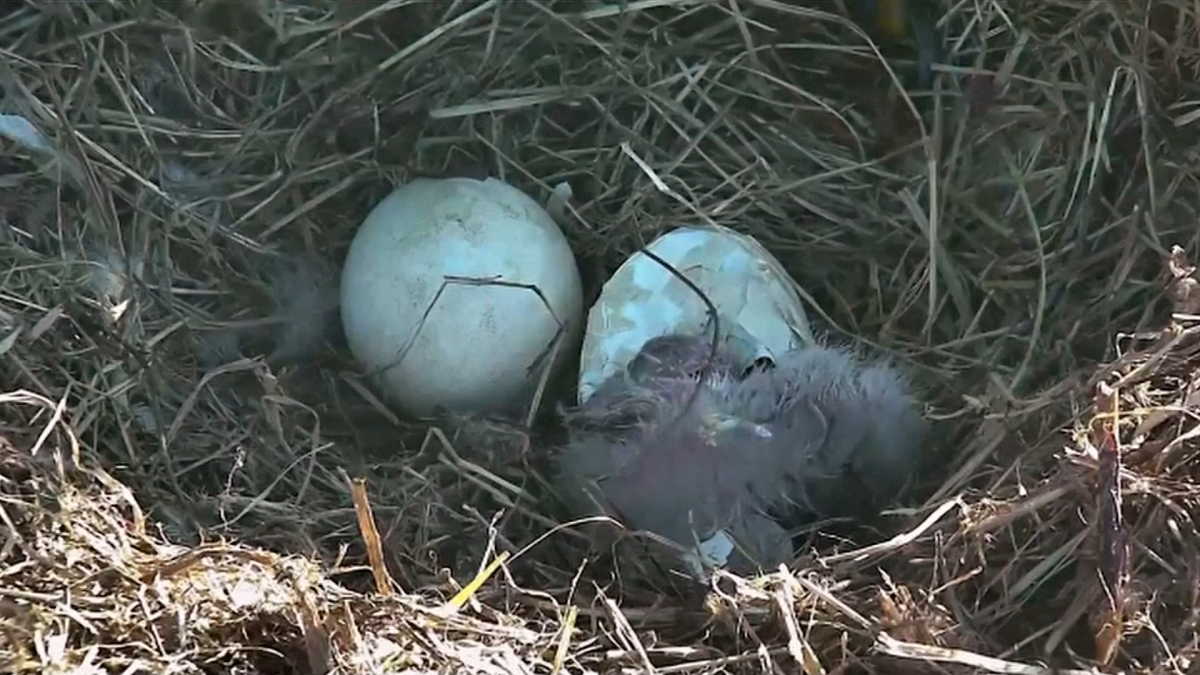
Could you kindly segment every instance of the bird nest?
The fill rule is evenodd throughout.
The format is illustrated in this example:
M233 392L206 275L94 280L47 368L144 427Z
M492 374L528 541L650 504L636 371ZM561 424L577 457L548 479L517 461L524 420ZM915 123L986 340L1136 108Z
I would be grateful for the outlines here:
M0 294L0 367L6 388L0 457L0 670L7 672L718 672L1040 672L1041 665L1161 673L1189 671L1198 655L1200 511L1193 404L1200 347L1194 269L1200 185L1192 174L1197 10L1193 2L1001 0L946 4L947 63L931 96L900 96L904 54L889 59L829 1L595 2L504 0L417 3L299 0L115 1L7 4L0 25L3 290ZM535 425L465 418L406 420L383 406L338 345L321 344L335 307L329 284L358 223L395 182L414 176L498 176L543 201L562 182L572 187L562 226L580 259L590 297L627 254L672 226L713 221L756 236L803 287L821 332L895 354L912 364L934 425L923 486L875 535L818 540L787 568L757 579L718 578L702 590L652 574L635 554L592 557L586 534L549 506L541 459L556 439Z

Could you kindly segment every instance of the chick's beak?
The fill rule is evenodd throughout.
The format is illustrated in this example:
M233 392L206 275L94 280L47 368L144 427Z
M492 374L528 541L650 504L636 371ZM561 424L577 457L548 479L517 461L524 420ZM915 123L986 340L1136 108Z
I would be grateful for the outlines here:
M772 432L768 427L735 416L722 414L709 414L703 419L701 427L701 435L711 444L715 444L721 434L739 430L748 432L757 437L766 439L774 437Z

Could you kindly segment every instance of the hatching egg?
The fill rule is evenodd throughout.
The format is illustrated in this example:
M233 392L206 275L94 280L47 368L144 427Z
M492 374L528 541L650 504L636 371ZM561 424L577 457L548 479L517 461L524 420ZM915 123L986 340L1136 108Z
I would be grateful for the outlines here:
M774 360L776 355L814 343L813 336L797 287L778 260L754 238L722 226L692 226L668 231L645 247L691 281L715 306L719 330L718 339L747 366L761 358ZM578 396L584 402L600 384L626 366L650 338L673 333L697 334L711 329L709 308L704 299L666 267L640 250L628 258L607 281L589 313L582 348Z
M352 240L341 277L341 316L350 351L370 370L374 384L400 408L418 416L440 409L463 412L517 411L527 405L548 363L553 371L577 345L583 317L581 280L573 252L554 220L536 201L514 187L496 179L415 179L392 192L369 213Z

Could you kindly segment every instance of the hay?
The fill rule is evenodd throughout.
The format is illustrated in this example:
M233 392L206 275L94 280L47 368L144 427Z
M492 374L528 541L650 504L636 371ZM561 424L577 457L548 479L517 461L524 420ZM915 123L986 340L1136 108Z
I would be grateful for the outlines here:
M1114 3L1042 0L957 3L946 21L955 64L943 67L937 98L897 99L880 57L829 3L744 0L721 2L278 2L109 2L7 4L0 25L0 113L23 116L46 135L44 151L2 137L0 361L5 387L0 515L0 668L6 672L487 672L871 670L1037 672L1039 662L1085 669L1094 657L1131 672L1186 672L1197 658L1199 498L1191 404L1199 327L1183 314L1170 328L1164 268L1190 280L1186 253L1197 252L1193 122L1197 10L1186 0ZM858 337L913 362L939 424L923 506L900 512L883 543L832 544L804 554L788 573L720 583L702 600L619 561L584 567L585 541L546 507L537 457L552 439L491 421L403 421L379 405L336 349L317 350L329 299L319 283L300 293L269 272L309 260L335 267L361 217L396 179L461 174L500 176L543 200L564 180L575 192L564 228L578 252L592 293L623 256L668 227L711 219L754 235L780 258L813 300L814 316L833 337ZM366 564L375 535L355 514L369 503L379 545L375 570ZM1176 280L1169 295L1188 310L1188 282ZM385 565L395 592L372 590Z

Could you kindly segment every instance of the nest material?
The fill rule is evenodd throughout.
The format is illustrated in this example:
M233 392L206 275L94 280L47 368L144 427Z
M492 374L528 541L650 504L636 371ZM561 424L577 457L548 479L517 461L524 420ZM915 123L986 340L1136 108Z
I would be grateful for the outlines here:
M1077 667L1094 657L1130 672L1186 672L1197 659L1197 481L1192 414L1197 329L1186 316L1173 325L1162 292L1164 260L1178 273L1167 298L1192 308L1198 195L1189 111L1196 96L1196 6L1183 0L1118 3L1036 0L956 3L944 22L956 67L941 72L936 96L907 101L862 35L823 2L595 3L511 0L464 3L113 0L105 3L8 3L0 20L0 113L21 115L45 135L42 149L1 137L0 245L7 265L0 297L0 375L14 393L4 398L4 501L0 510L0 669L10 672L144 669L157 672L378 672L378 667L504 673L669 668L670 672L985 669L1035 673L1038 662ZM563 226L580 258L592 294L624 257L667 227L713 220L753 235L780 258L811 301L812 315L831 336L859 338L912 364L938 425L923 506L898 513L883 543L838 543L801 555L787 575L718 584L705 606L649 582L622 553L584 565L585 544L543 501L538 452L554 439L507 424L473 420L411 421L389 412L344 360L294 365L261 358L305 342L259 346L242 332L305 314L275 303L274 262L315 255L336 266L362 216L398 181L416 175L496 175L542 200L563 180L575 194ZM386 569L398 591L385 598L371 591ZM504 570L479 575L500 554Z

